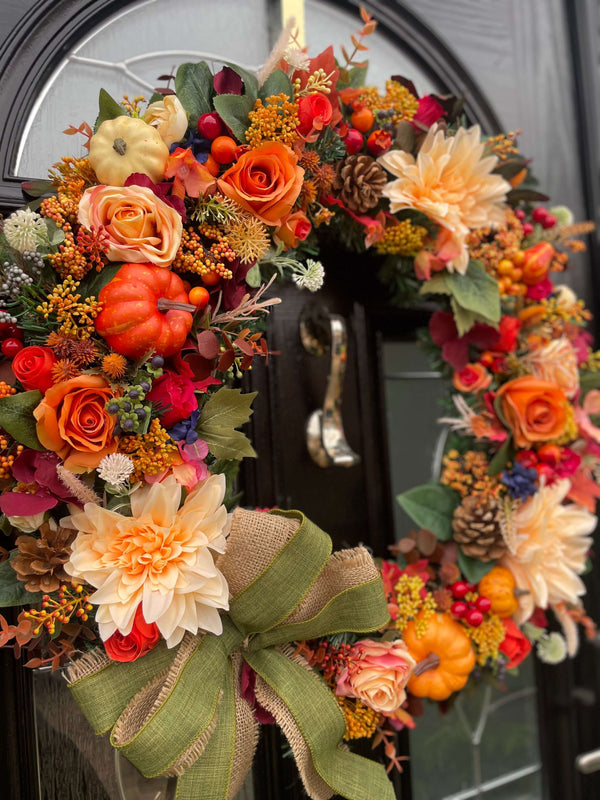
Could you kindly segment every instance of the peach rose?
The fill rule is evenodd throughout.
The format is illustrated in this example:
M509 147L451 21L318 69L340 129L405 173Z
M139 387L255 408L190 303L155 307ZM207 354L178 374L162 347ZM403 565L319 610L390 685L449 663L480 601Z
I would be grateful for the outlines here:
M492 377L480 363L469 363L460 371L455 371L453 377L453 386L459 391L469 393L487 389L491 383Z
M115 452L117 444L113 434L116 419L105 410L106 403L114 396L109 384L101 375L81 375L69 380L61 382L46 391L44 398L34 410L38 438L43 447L54 452L63 459L65 468L75 473L88 472L95 468L105 455Z
M174 259L181 241L182 229L182 220L179 214L154 194L151 189L135 185L124 187L100 185L85 190L79 204L78 221L85 227L96 231L103 230L106 235L108 247L107 256L111 261L133 262L137 263L150 262L158 266L168 267Z
M274 233L274 239L276 243L284 243L285 249L297 247L299 242L305 240L313 227L303 211L299 210L286 216L282 221L282 223Z
M498 390L497 397L501 398L502 413L514 436L515 444L519 447L528 447L535 442L546 442L558 438L564 433L567 423L567 401L563 391L555 384L529 375L509 381Z
M226 171L217 183L222 193L270 226L278 226L290 211L300 192L303 181L304 171L297 163L297 157L290 148L279 142L268 141L261 144L258 148L247 151Z
M374 710L381 713L391 713L397 710L406 698L405 686L410 678L416 664L403 641L399 639L392 642L365 639L356 643L347 654L348 666L340 674L335 691L336 695L356 698Z

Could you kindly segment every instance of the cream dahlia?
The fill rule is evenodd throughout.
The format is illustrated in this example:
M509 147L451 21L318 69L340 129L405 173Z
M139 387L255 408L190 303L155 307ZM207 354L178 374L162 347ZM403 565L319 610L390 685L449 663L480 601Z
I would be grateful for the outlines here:
M579 374L577 354L572 344L566 336L552 340L546 345L530 352L523 360L524 364L529 367L534 375L543 380L557 384L568 398L573 398L579 390Z
M597 518L583 507L574 503L562 504L570 488L570 481L563 479L551 485L542 487L516 511L513 518L514 526L513 535L507 538L509 550L499 562L513 573L518 589L524 592L520 599L520 609L514 617L520 624L528 619L536 607L545 608L564 602L577 604L579 597L585 594L585 587L579 575L584 571L587 553L592 543L590 535L596 527Z
M106 640L118 630L123 636L130 633L137 608L141 602L143 617L149 624L154 622L170 648L180 642L186 630L194 633L200 630L221 634L222 624L218 609L228 609L228 586L224 577L215 565L212 550L220 554L225 550L228 516L223 501L225 486L225 476L215 474L196 486L180 508L182 487L172 478L134 492L131 497L131 518L88 502L82 510L61 521L62 526L76 529L78 533L72 545L72 556L65 568L70 575L95 587L89 601L99 606L96 615L102 640Z
M503 208L506 193L512 188L501 176L491 174L497 163L497 156L483 157L485 145L481 141L479 125L468 129L460 128L454 136L445 137L444 131L432 126L426 136L416 158L409 153L399 150L392 150L379 157L378 161L397 178L384 186L383 195L389 200L391 213L406 209L417 209L449 232L451 241L461 253L447 264L448 269L465 274L469 259L465 240L469 230L502 223L505 219Z

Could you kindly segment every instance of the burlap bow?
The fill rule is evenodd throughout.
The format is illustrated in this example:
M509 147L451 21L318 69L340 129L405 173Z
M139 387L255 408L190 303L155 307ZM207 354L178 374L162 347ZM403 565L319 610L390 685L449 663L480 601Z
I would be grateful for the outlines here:
M274 716L289 741L306 790L314 800L325 800L336 793L350 800L394 800L394 792L382 766L340 747L345 727L344 717L330 689L318 675L294 658L288 643L348 631L366 633L382 628L389 616L378 571L364 547L331 554L332 540L299 512L251 512L238 509L234 514L227 550L218 563L228 582L232 599L222 635L186 635L175 653L160 645L138 661L126 664L110 661L103 651L94 651L71 666L68 677L71 691L97 734L111 730L111 742L147 777L179 775L176 800L231 800L239 790L252 763L259 731L251 706L241 697L240 672L243 660L256 672L256 699Z

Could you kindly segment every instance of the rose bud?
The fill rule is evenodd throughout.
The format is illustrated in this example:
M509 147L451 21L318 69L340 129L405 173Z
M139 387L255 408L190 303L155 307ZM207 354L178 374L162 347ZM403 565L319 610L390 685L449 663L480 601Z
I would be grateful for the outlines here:
M298 132L304 136L310 134L313 129L319 130L328 125L332 118L333 109L330 101L324 94L318 93L303 96L299 99L298 110L299 124L297 128Z
M546 241L543 241L529 248L525 251L522 266L522 280L527 286L532 286L540 282L547 276L550 266L555 255L555 250L552 244Z

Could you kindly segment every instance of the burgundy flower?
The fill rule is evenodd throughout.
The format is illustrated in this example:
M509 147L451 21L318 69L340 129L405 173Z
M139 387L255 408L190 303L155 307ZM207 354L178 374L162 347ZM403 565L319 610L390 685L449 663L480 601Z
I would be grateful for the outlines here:
M242 95L243 83L241 78L234 70L229 67L225 66L219 72L214 75L213 84L215 92L219 95L224 94Z
M459 336L452 313L437 311L432 316L429 323L429 331L435 344L441 347L443 359L459 372L464 369L469 362L469 344L483 350L492 349L500 338L500 333L490 326L482 323L475 323L471 329L463 336Z
M132 173L126 180L124 185L127 186L135 185L149 188L156 196L174 209L182 218L185 223L186 220L185 206L182 199L168 193L174 188L172 182L166 181L156 184L147 175L140 173Z
M36 514L53 508L61 502L75 503L81 505L72 495L59 478L57 472L57 466L62 463L60 458L53 452L48 451L42 452L26 449L16 459L11 468L12 475L16 481L29 485L33 484L37 487L34 493L6 492L0 496L0 510L7 516L19 516Z
M444 108L436 98L432 95L427 95L419 99L418 109L415 115L411 121L411 123L415 129L419 130L423 127L428 128L443 117L445 114Z

